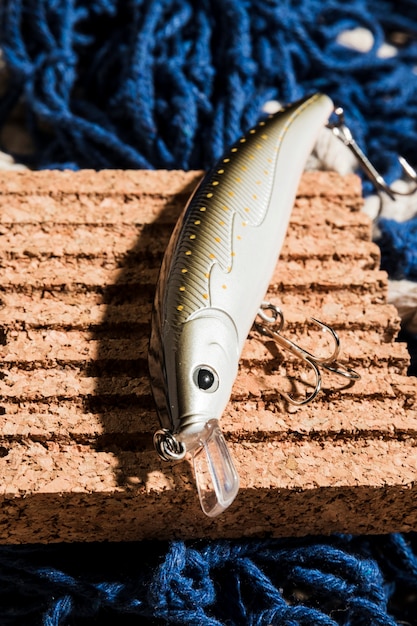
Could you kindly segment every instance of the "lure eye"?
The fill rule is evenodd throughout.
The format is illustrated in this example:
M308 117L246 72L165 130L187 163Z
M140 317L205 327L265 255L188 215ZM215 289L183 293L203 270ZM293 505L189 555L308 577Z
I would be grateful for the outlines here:
M201 390L208 392L212 392L216 391L219 385L219 380L216 372L212 369L206 366L198 366L194 372L193 377L194 382L197 387Z

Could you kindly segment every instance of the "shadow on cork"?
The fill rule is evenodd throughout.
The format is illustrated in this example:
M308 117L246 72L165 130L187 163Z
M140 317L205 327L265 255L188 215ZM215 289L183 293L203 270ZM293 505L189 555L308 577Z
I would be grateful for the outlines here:
M160 426L150 388L147 363L151 313L157 277L164 252L174 225L198 179L187 178L181 192L172 195L168 193L161 197L161 187L148 195L144 193L134 197L124 196L122 203L137 203L137 219L129 225L139 233L134 246L121 252L115 259L120 270L116 282L103 288L102 302L105 306L105 312L100 324L96 327L93 334L98 346L98 354L93 366L96 371L91 373L97 382L94 394L88 398L88 411L100 417L102 430L95 443L97 451L110 452L117 460L116 477L118 485L123 491L130 491L139 497L152 491L158 499L169 497L168 493L194 489L194 481L189 463L185 462L175 466L161 461L153 446L153 433Z

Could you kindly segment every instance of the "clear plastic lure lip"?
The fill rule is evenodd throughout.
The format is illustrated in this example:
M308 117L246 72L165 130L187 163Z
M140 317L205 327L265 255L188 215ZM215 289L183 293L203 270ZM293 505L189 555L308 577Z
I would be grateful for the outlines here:
M154 436L155 446L161 457L167 461L178 461L183 459L187 453L192 454L195 477L201 508L208 517L215 517L224 511L232 504L239 490L239 478L231 455L221 430L217 419L210 419L205 424L203 430L193 434L178 433L177 435L166 429L159 429Z
M208 517L216 517L231 505L239 490L239 478L231 455L219 426L218 420L212 419L205 426L204 430L199 434L198 443L194 450L193 462L195 476L201 508Z

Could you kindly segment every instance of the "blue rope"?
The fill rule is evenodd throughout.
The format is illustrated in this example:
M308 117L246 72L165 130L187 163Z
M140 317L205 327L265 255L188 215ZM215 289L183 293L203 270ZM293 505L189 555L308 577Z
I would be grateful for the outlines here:
M0 4L0 44L8 71L8 82L0 97L0 132L21 105L24 109L26 129L34 145L33 155L15 155L37 168L208 168L232 141L259 118L263 104L271 98L289 102L317 89L325 92L346 109L347 121L361 146L389 182L401 174L396 155L400 154L417 165L417 0L263 0L20 0L3 0ZM416 534L375 537L334 537L258 541L252 540L154 544L0 547L0 623L5 625L84 626L88 623L220 625L355 626L417 624L417 538ZM416 278L416 220L401 225L385 220L381 221L383 265L393 274ZM375 43L367 54L350 50L336 42L339 32L361 26L371 31ZM406 39L394 58L378 58L377 49L394 31L406 31Z
M345 536L278 540L227 541L160 544L143 542L135 544L55 546L0 548L0 597L2 624L38 623L44 626L82 625L88 623L134 624L141 617L141 624L155 623L217 626L225 624L236 626L279 624L287 626L377 626L394 626L402 622L414 624L417 611L417 536L394 535L367 538Z
M381 268L389 271L391 277L399 279L417 280L417 216L404 222L399 222L389 219L381 219L378 224L381 232L378 242L381 249Z
M344 106L356 137L389 181L401 174L396 156L400 152L412 162L417 163L417 87L414 71L417 54L417 43L412 35L395 58L381 59L376 55L387 31L404 27L415 36L417 0L398 2L326 0L271 0L264 2L233 0L131 0L125 3L114 0L3 0L0 9L0 42L10 74L9 87L0 99L0 129L6 124L18 102L24 102L28 130L36 147L30 162L35 167L207 168L241 132L256 121L266 100L292 101L311 91L323 90ZM375 38L373 49L364 55L337 43L339 31L359 26L369 29Z

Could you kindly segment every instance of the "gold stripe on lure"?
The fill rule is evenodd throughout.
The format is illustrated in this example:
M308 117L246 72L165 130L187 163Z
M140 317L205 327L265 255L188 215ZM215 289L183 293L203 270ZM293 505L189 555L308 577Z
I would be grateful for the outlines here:
M317 358L282 336L283 316L278 308L263 301L283 243L302 171L320 130L326 125L334 109L332 101L326 95L316 94L289 106L261 122L235 143L204 178L192 196L174 230L162 263L155 296L149 352L149 365L152 389L161 425L154 437L156 450L164 460L179 460L189 451L193 456L194 470L201 506L206 515L213 517L225 510L233 501L238 491L239 479L230 453L219 426L219 421L229 399L243 345L256 317L256 327L306 362L316 374L316 387L313 393L302 401L286 396L289 402L303 405L317 395L321 382L320 370L324 368L353 380L359 377L354 371L337 363L339 341L335 331L314 319L323 328L331 332L335 345L333 353L325 358ZM340 119L330 127L340 129L344 121Z

